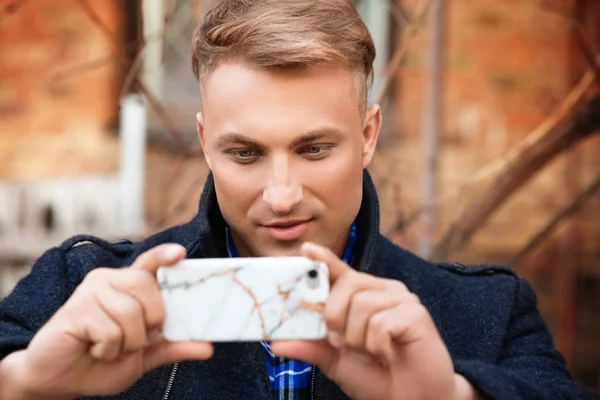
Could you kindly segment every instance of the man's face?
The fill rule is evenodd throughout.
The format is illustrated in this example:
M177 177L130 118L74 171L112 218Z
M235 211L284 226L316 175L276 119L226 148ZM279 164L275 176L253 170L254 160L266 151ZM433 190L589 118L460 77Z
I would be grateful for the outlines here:
M275 72L253 69L237 62L219 65L202 83L203 112L198 115L198 132L208 164L213 174L218 204L231 231L234 242L241 256L283 256L298 255L300 245L307 240L329 247L338 254L342 252L347 240L350 227L359 210L362 198L362 171L371 161L381 122L381 115L378 105L360 113L359 100L352 74L344 69L332 66Z

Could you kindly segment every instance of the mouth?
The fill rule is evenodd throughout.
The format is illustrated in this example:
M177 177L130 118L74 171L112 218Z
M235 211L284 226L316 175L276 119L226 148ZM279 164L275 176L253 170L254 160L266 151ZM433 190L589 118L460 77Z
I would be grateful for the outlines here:
M299 239L307 230L312 219L305 219L303 220L295 220L279 221L261 226L263 227L269 236L278 241L291 241Z

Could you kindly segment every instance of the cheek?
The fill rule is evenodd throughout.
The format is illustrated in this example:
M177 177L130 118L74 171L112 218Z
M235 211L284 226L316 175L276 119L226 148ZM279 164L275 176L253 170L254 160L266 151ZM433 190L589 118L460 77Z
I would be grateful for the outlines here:
M355 184L357 179L361 179L362 175L362 147L361 147L355 143L350 143L342 149L336 157L332 157L331 161L326 164L324 170L324 178L327 179L328 177L333 181L332 184L341 185L346 188Z
M212 171L214 179L217 198L220 207L223 214L226 219L233 217L238 218L243 217L251 206L255 197L256 188L253 180L248 178L246 174L241 173L234 168L218 162L213 163Z
M311 177L306 184L331 210L331 212L338 214L345 214L357 208L356 202L360 207L360 199L362 191L362 163L359 161L362 153L355 148L349 148L324 163L315 163L315 169L311 172Z

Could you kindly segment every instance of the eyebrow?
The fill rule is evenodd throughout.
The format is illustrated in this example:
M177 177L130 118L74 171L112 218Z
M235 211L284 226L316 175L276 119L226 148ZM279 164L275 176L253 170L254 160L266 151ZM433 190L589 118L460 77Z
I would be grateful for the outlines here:
M325 127L323 128L319 128L306 133L295 139L292 144L292 147L295 147L299 145L306 144L319 140L328 138L331 139L339 139L343 136L342 132L334 128Z
M217 141L216 146L219 148L225 147L226 145L233 144L238 144L249 147L265 147L258 142L253 140L246 136L236 133L226 133L220 137Z
M334 139L338 139L344 136L342 132L334 128L324 127L312 130L294 139L290 147L293 148L303 144L307 144L319 140L327 138ZM231 144L237 144L249 147L264 148L266 146L242 134L230 132L223 135L219 138L216 144L217 148L221 148Z

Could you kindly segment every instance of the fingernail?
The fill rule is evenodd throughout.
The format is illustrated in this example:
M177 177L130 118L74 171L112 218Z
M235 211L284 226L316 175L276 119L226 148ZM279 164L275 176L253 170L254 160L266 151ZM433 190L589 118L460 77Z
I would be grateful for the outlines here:
M310 242L306 242L305 245L305 250L310 251L317 254L322 257L326 256L326 253L324 248L320 245Z
M331 345L336 348L338 349L343 347L345 343L343 338L339 333L335 332L329 332L328 335L328 339Z
M304 242L301 247L302 247L302 250L311 250L309 249L314 248L314 244L310 242Z
M183 248L183 246L175 244L171 245L169 245L169 246L165 251L165 256L169 258L173 258L178 257L182 255L182 252L185 253L185 248Z

